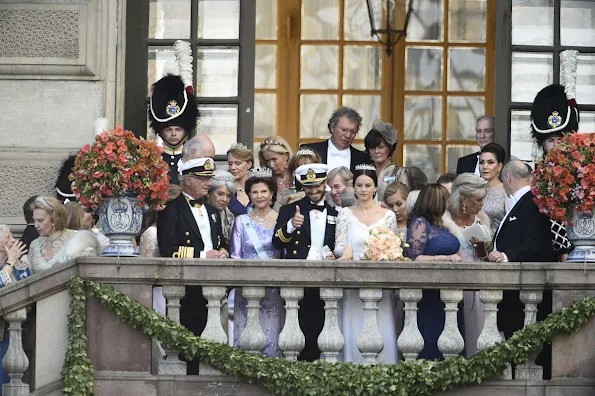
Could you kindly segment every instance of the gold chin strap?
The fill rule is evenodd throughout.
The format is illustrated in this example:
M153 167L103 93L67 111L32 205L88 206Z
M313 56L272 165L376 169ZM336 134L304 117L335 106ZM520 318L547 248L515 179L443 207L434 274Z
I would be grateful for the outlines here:
M189 259L194 257L194 247L188 246L180 246L177 252L174 252L172 256L174 258Z
M171 155L176 155L181 154L183 150L183 145L188 141L188 137L186 134L186 136L180 143L177 147L171 147L162 137L163 143L164 154L165 153Z

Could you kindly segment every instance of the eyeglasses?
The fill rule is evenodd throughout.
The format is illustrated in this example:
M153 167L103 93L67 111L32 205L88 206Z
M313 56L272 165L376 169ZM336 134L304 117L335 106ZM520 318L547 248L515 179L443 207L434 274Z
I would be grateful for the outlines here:
M351 129L342 127L338 125L335 127L341 130L341 131L353 134L357 134L358 133L358 129Z

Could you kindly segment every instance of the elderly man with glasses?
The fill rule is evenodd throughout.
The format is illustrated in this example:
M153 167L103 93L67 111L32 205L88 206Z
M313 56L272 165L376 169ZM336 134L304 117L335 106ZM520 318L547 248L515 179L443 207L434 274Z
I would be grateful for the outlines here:
M476 126L476 141L480 149L480 150L488 144L494 142L494 117L487 115L483 115L477 119ZM478 167L479 151L478 151L458 159L456 172L457 174L466 173L474 173L478 176L480 176L479 168Z
M333 112L328 124L328 128L331 136L328 140L321 142L301 145L315 151L319 154L323 163L327 164L329 171L340 166L344 166L353 172L356 165L363 164L370 164L371 160L368 154L353 147L352 144L360 128L362 119L359 113L354 109L347 107L341 107Z

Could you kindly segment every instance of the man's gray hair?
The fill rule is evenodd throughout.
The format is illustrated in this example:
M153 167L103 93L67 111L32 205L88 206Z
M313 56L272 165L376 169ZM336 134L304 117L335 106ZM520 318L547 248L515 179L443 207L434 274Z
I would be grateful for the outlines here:
M356 198L353 190L351 189L345 189L341 194L341 207L345 208L348 207L354 206L357 202L357 198Z
M342 179L346 186L352 186L353 184L353 173L347 167L343 166L341 166L334 168L328 172L327 177L327 181L328 181L338 176Z
M192 157L193 152L201 152L203 147L202 146L200 141L196 139L190 139L183 145L182 152L182 158L185 162L186 161L188 160L191 155Z
M519 160L511 160L506 163L502 170L502 176L503 178L509 175L516 180L527 179L531 179L532 173L526 165L525 163Z
M477 118L476 123L476 128L477 126L477 125L480 121L485 119L486 120L490 121L492 125L492 129L494 128L495 122L495 117L487 114L484 114Z
M472 173L462 173L453 181L451 194L448 199L447 204L447 208L448 210L454 218L458 218L462 212L462 198L484 198L487 193L485 182L478 176Z
M344 106L335 110L331 116L329 120L329 131L332 132L332 129L336 127L340 118L345 117L351 121L357 124L358 131L361 125L362 119L361 115L354 109L349 107Z

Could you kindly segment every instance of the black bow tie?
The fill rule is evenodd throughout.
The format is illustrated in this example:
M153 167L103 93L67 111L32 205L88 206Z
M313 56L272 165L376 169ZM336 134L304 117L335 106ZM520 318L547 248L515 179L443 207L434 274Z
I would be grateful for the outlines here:
M310 202L308 206L308 209L311 210L316 210L321 211L321 212L325 210L325 208L324 204L320 205Z
M203 200L201 199L196 200L188 199L189 205L196 208L200 208L203 204Z

